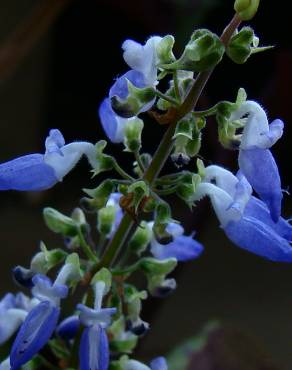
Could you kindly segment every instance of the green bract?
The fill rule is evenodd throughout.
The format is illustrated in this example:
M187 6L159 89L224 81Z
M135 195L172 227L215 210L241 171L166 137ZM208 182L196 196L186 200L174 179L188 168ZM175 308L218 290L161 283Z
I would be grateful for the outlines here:
M172 63L163 65L162 67L167 70L184 70L197 72L201 72L212 68L219 63L223 56L225 49L223 44L218 36L210 31L206 29L199 29L194 32L191 37L181 57L176 61Z

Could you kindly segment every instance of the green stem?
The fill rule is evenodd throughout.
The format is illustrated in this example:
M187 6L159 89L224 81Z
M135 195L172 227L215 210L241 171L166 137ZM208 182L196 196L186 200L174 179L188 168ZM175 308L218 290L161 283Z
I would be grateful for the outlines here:
M134 179L134 178L124 171L115 160L114 167L114 168L119 175L125 179L131 181L131 183Z
M179 102L176 100L167 95L166 95L161 92L157 90L155 91L156 95L164 100L168 101L170 103L174 106L177 107L179 106Z
M81 229L79 227L78 230L78 236L80 244L80 246L87 257L87 258L95 263L99 262L97 257L94 253L91 248L86 241L83 234Z
M173 77L174 89L176 97L179 101L180 103L181 99L179 87L177 72L178 71L174 71L173 73Z
M143 163L141 159L141 157L139 151L135 151L137 152L134 152L135 159L142 173L145 171L145 168Z

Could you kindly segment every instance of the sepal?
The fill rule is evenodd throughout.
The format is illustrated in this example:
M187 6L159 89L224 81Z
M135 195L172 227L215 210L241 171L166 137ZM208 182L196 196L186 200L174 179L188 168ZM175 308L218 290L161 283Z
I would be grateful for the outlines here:
M78 233L78 228L75 221L71 218L52 208L48 207L46 207L43 211L43 216L46 224L50 230L56 233L58 233L64 236L73 237L77 235Z
M97 152L96 156L97 160L97 164L94 170L93 169L94 177L102 172L112 170L114 167L115 161L113 157L104 153L104 149L106 148L107 144L106 140L102 140L96 143L96 152Z
M137 87L131 82L127 79L128 89L128 94L126 98L122 98L117 95L113 95L111 98L111 105L114 112L119 116L125 118L130 118L135 116L142 112L147 108L150 109L154 102L156 95L155 88L147 86L148 87L140 87L142 88Z
M199 29L194 32L191 37L181 57L176 61L174 63L162 65L163 68L167 70L185 70L190 71L199 72L210 69L220 62L223 56L225 49L223 44L218 36L210 31L206 29Z
M83 189L84 192L92 198L90 199L86 198L87 200L88 206L90 206L90 209L95 211L104 207L105 207L108 200L111 194L112 193L113 193L115 189L115 185L113 181L109 179L105 179L97 188L93 189Z

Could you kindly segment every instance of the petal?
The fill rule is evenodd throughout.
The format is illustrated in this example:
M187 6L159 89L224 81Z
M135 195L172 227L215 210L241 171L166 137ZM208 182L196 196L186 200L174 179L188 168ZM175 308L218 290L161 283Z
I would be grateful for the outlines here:
M282 237L286 239L290 242L292 242L292 226L281 216L276 224L272 219L270 212L265 203L255 197L251 197L251 198L245 209L244 214L246 216L255 218L261 221L274 230L278 234Z
M119 143L123 142L124 136L124 127L127 121L127 119L120 117L113 111L111 106L110 99L106 98L101 104L98 111L102 126L106 134L111 141L115 143Z
M145 80L143 74L134 70L130 70L116 80L109 92L109 98L111 98L115 96L117 96L122 99L126 99L128 95L128 79L136 88L141 88L145 87L149 85ZM155 101L155 97L154 99L147 103L140 109L139 113L145 112L149 110L153 105Z
M128 360L125 364L123 368L125 369L123 370L150 370L150 368L144 364L138 361L134 360Z
M51 280L46 276L41 274L36 274L32 279L34 286L32 289L32 294L37 298L42 301L50 301L53 303L58 304L60 299L66 297L68 293L68 288L66 285L60 284L52 284Z
M273 221L277 222L281 213L281 204L282 198L281 181L276 163L271 153L268 149L256 149L244 150L240 150L239 157L239 166L242 172L255 191L257 192L260 197L267 205L270 210Z
M153 359L150 363L151 370L167 370L168 368L166 360L164 357L158 357L154 359Z
M38 191L48 189L55 185L58 181L53 168L44 162L44 156L40 154L32 154L17 158L11 161L6 162L0 165L0 190L11 190L34 191Z
M224 228L226 234L236 245L253 253L273 261L284 262L292 262L292 248L288 241L275 232L275 230L268 225L253 217L248 217L244 216L241 220L236 222L232 221Z
M109 365L109 352L108 339L105 330L97 325L87 328L83 331L80 343L79 355L80 359L80 370L107 370Z
M171 242L165 245L160 244L155 241L151 244L151 251L154 257L158 259L162 260L170 258L175 258L179 261L186 261L198 258L203 251L203 246L198 242L191 237L182 235L177 237Z
M134 86L138 88L142 88L146 86L146 84L142 73L132 70L130 70L118 78L112 86L109 92L109 98L112 98L113 96L117 96L121 98L122 99L126 99L128 95L128 87L127 80L129 80Z
M111 308L97 309L90 308L82 304L77 304L77 308L80 312L80 320L85 326L89 326L97 323L98 324L104 327L108 326L111 322L111 316L115 314L116 312L116 308Z
M63 177L67 175L76 165L83 155L86 156L91 166L94 168L97 166L96 154L96 150L95 146L91 143L85 142L73 142L64 146L60 149L60 153L55 151L48 153L47 151L44 157L44 162L48 165L53 168L55 174L58 179L58 181L62 181Z
M9 357L7 358L3 361L0 364L0 370L9 370L11 369L10 364L10 359Z
M79 329L80 325L79 317L77 315L73 315L73 316L68 317L61 322L58 326L56 330L57 335L61 337L61 338L65 340L69 340L73 339L76 335Z
M60 314L60 310L48 301L44 301L31 310L21 327L13 344L10 355L11 370L15 370L17 369L31 359L49 340L56 326Z
M23 310L14 308L10 308L12 309L9 309L5 312L1 312L0 317L0 345L1 345L7 341L17 330L21 324L24 320L27 314L27 312Z
M236 185L238 182L238 178L229 171L226 169L222 167L214 165L211 165L205 168L204 181L205 182L212 182L215 180L217 186L225 191L232 196L234 195L235 191Z
M8 293L1 299L0 304L0 311L3 310L9 309L10 308L14 308L15 306L15 298L13 294L12 293Z
M144 77L147 84L151 85L155 84L157 77L157 66L158 62L157 57L156 48L158 44L162 39L162 38L158 36L154 36L149 38L144 46L132 40L127 40L122 44L122 48L124 52L123 56L126 63L133 69L142 73Z
M184 231L184 228L179 224L172 222L170 222L166 227L166 232L170 234L173 238L183 235Z
M49 135L46 139L45 143L46 151L47 153L56 152L61 153L60 148L61 148L65 145L65 141L63 136L61 132L57 129L51 129L49 133Z

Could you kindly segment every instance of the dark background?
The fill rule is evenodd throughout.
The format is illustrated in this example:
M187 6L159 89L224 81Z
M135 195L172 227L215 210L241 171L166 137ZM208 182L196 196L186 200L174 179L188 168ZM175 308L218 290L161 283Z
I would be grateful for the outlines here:
M123 61L120 45L128 37L143 43L151 35L170 33L176 35L175 51L179 54L195 27L208 27L219 34L232 16L233 1L205 0L149 0L145 1L85 0L65 1L55 20L51 19L43 30L41 21L29 23L35 8L51 1L13 0L0 0L0 162L5 161L25 153L43 151L46 134L50 128L60 128L67 142L80 138L94 142L104 137L95 111L115 77L128 69ZM225 237L207 202L191 215L180 202L175 201L175 216L183 218L187 231L197 230L197 237L205 246L205 254L198 260L184 265L177 272L178 289L175 294L163 301L153 300L145 306L144 317L151 321L152 331L142 340L139 350L140 356L149 358L159 353L164 354L184 339L197 333L208 320L215 319L249 333L256 338L280 369L288 369L292 359L292 265L268 262L234 247ZM221 99L235 99L238 87L245 87L249 97L263 104L271 119L280 117L286 122L285 136L273 149L281 171L283 188L287 189L292 182L291 163L291 124L292 120L290 90L292 79L291 63L292 55L288 12L283 1L263 1L258 14L251 23L263 45L275 45L274 50L254 56L243 66L233 65L226 57L212 77L200 102L200 109L207 108ZM59 247L62 241L47 230L42 221L41 209L48 204L68 214L77 204L83 192L79 189L96 185L98 180L90 180L85 160L80 165L53 189L40 193L26 193L6 192L0 194L0 293L15 289L11 279L10 269L17 264L27 265L32 254L37 251L40 240L44 240L49 247ZM204 134L203 155L206 163L218 163L236 171L236 153L224 150L217 144L215 123L211 120ZM148 121L143 134L143 144L146 151L153 152L162 135L163 129ZM284 214L288 217L291 213L292 204L289 196L285 196ZM132 160L130 155L119 155L120 163L129 168ZM109 149L114 153L119 153L120 147ZM259 366L254 369L269 369ZM56 6L53 0L50 7ZM175 169L168 164L170 171Z

